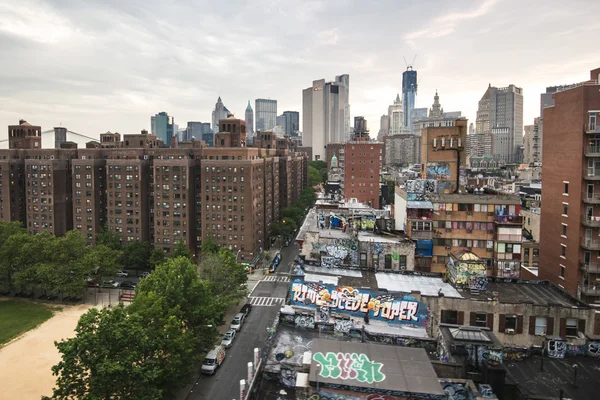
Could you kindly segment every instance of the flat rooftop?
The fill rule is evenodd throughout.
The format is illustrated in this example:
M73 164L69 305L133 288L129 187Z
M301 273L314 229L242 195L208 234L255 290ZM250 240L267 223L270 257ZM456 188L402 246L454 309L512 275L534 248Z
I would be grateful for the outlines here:
M504 361L504 365L507 369L507 378L515 382L526 396L534 395L536 399L546 398L559 399L560 389L564 391L564 398L576 400L600 400L600 368L598 358L590 357L569 357L562 359L544 357L544 371L541 371L541 356L532 356L521 361ZM577 365L577 374L576 387L572 386L574 376L573 365Z
M476 296L467 295L467 291L463 292L463 296L481 300L485 298L493 298L494 292L498 292L498 302L508 304L529 303L540 306L547 306L556 305L564 307L578 307L589 308L589 306L573 297L547 281L531 281L515 279L488 279L488 287L486 291L480 291L480 294Z
M309 381L326 385L338 385L342 387L355 387L368 389L370 393L385 392L399 392L425 396L433 396L430 398L442 398L445 394L425 350L420 348L413 348L398 346L389 346L367 343L345 342L315 339L312 345L312 357L309 376ZM328 353L339 354L349 354L356 357L360 357L363 367L357 372L353 363L353 369L358 373L354 376L350 373L346 376L332 374L330 369L324 368L318 360L327 360ZM365 367L368 362L369 368Z

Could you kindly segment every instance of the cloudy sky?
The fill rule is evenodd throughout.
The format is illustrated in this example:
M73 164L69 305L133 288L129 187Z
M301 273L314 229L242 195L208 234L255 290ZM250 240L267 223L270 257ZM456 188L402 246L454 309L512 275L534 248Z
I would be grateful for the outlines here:
M473 123L478 101L488 85L503 86L513 83L524 88L526 125L539 113L539 94L546 86L588 80L590 70L600 66L600 54L597 49L600 26L594 16L600 12L600 0L455 0L451 1L280 0L173 1L167 0L0 0L0 139L6 137L6 126L23 118L46 129L62 124L71 130L93 136L108 130L130 133L149 127L150 114L167 110L181 127L189 120L209 121L217 96L241 119L248 100L262 97L278 99L278 110L301 110L301 91L318 78L332 79L342 73L350 74L350 98L352 115L366 115L372 133L379 129L379 119L400 89L406 58L419 72L418 106L429 106L437 88L445 111L461 110Z

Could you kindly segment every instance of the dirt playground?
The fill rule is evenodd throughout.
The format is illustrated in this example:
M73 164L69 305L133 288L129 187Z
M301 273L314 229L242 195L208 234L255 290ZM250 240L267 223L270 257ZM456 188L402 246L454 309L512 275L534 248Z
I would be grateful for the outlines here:
M87 305L78 305L76 306L65 306L63 310L58 312L50 319L38 327L26 333L0 349L0 399L39 400L42 395L51 395L56 378L52 375L51 367L60 361L59 354L53 342L74 336L74 330L81 315L87 311L91 306Z

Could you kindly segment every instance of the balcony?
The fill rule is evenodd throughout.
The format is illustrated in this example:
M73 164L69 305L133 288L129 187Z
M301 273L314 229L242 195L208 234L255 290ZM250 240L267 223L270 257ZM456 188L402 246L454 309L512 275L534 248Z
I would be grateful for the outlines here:
M430 230L411 230L411 234L410 235L411 239L422 240L431 240L433 236L433 232Z
M586 147L585 156L588 157L600 157L600 146L596 145L591 145L593 146L588 146Z
M585 124L585 133L588 134L600 134L600 124L596 123L592 123L594 124Z
M581 288L584 295L589 296L600 296L600 285L596 286L584 286Z
M580 261L580 269L585 272L588 273L596 274L600 274L600 264L596 263L586 263L582 261L581 263Z
M595 172L591 173L587 172L584 172L583 176L585 180L591 180L593 181L600 180L600 172Z
M588 240L583 240L582 242L581 240L581 245L584 249L589 250L596 251L600 250L600 241Z
M587 204L600 204L600 196L595 195L591 194L584 194L582 197L582 201Z
M582 219L582 224L587 227L600 227L600 216L583 216Z
M523 221L523 217L518 215L495 215L494 220L497 224L503 224L522 225Z
M504 242L508 242L521 243L522 241L522 235L499 234L495 234L495 240L497 241Z

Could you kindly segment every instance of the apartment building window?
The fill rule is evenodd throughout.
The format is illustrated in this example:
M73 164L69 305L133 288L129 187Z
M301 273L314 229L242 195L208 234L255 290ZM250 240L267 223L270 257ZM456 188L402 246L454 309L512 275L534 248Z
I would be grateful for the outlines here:
M534 334L537 335L545 335L547 331L548 321L549 320L545 317L532 317L533 320L534 318Z
M562 230L561 235L566 238L567 234L567 226L566 224L562 224Z
M568 214L568 205L567 203L563 203L563 211L562 215L566 217Z
M399 266L400 270L406 270L407 266L407 256L405 255L400 255L399 258Z
M566 268L565 266L561 264L560 267L560 277L564 279L565 276Z
M367 254L365 253L360 253L360 266L366 266L367 264Z
M462 325L464 322L464 312L459 312L455 310L442 310L441 313L441 323L447 324Z
M386 254L384 260L385 269L392 269L392 257L390 254Z
M565 335L568 336L574 336L574 337L578 336L578 320L569 318L567 319L566 320L566 324Z
M566 258L566 245L562 244L561 245L561 257Z
M487 323L488 315L487 313L474 313L475 315L474 322L474 326L472 323L472 326L483 327L487 327Z
M568 195L569 187L569 182L565 181L563 181L563 193L564 195Z

